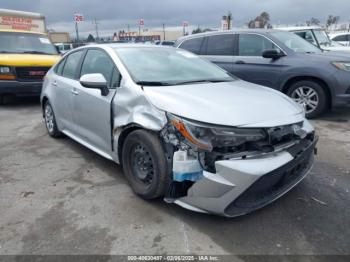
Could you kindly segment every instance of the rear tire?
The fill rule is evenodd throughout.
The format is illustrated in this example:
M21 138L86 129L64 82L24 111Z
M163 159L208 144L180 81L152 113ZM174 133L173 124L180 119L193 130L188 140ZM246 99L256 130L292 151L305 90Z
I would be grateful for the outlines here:
M48 132L51 137L56 138L62 137L63 135L58 129L56 121L54 112L50 103L48 102L50 101L46 101L44 107L44 115L45 125Z
M296 102L304 106L307 118L314 118L320 115L326 111L328 102L326 93L324 89L318 82L310 80L305 80L299 81L291 85L286 94Z
M163 196L170 182L170 177L168 165L165 152L162 146L160 139L155 135L144 130L136 130L128 135L124 143L122 150L122 162L124 173L134 192L142 198L145 199L154 199Z

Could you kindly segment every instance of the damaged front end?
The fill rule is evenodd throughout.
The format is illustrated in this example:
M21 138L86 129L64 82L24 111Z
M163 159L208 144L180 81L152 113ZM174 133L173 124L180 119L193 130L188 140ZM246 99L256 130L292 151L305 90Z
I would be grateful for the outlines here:
M307 175L312 166L317 139L314 134L314 130L307 120L298 123L270 128L237 128L207 124L181 118L167 113L168 123L162 131L161 135L165 143L169 155L173 156L172 160L173 172L173 180L165 197L166 202L172 202L191 210L200 212L217 214L230 217L242 215L262 207L277 199L296 185Z

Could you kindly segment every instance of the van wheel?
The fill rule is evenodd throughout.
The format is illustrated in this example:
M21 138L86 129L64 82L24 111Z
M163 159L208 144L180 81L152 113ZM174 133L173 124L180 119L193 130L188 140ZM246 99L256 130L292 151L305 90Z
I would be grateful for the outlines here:
M64 135L58 130L55 117L51 104L47 101L44 106L44 113L45 125L48 132L50 136L56 138L61 137Z
M327 105L327 97L325 92L322 86L318 83L314 81L306 80L302 80L304 81L299 81L295 83L288 89L287 94L289 96L296 102L303 106L304 106L307 118L314 118L326 111Z
M144 130L136 130L128 135L124 143L122 150L122 164L124 173L134 192L144 199L153 199L158 198L164 195L165 191L169 184L170 176L165 152L162 146L160 139L155 135Z

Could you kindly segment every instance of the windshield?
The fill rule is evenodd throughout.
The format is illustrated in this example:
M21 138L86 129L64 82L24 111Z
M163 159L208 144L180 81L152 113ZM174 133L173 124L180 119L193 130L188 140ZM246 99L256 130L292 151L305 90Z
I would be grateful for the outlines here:
M48 54L52 55L54 54L58 54L56 49L46 36L38 34L26 33L1 32L0 32L0 53L25 53L44 54Z
M131 48L119 48L115 50L136 83L144 85L169 85L184 84L194 82L210 81L211 82L232 81L235 79L225 71L203 59L189 52L180 49L155 47L141 48Z
M293 33L287 32L271 32L270 34L281 42L286 46L295 52L300 53L317 53L322 52L319 48L315 47L315 46L297 35Z

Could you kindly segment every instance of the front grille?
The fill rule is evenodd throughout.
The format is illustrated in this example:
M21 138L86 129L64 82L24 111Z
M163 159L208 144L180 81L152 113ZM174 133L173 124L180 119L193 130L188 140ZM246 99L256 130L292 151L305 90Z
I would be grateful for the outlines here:
M42 81L45 75L50 68L48 67L15 67L17 78L20 81Z
M263 176L254 183L243 193L225 209L225 213L231 216L248 213L265 205L266 205L287 191L300 181L311 167L313 162L313 157L315 145L317 142L317 138L311 144L310 142L306 150L301 153L295 155L295 159L283 166Z

